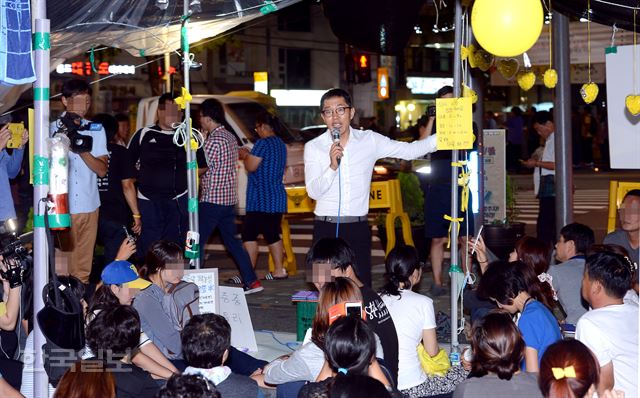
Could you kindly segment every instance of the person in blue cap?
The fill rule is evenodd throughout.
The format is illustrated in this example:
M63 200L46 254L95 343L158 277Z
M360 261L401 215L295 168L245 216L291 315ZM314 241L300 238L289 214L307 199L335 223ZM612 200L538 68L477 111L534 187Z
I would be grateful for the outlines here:
M106 266L101 275L101 283L95 293L87 317L90 323L99 312L121 305L131 305L136 294L150 286L150 282L139 277L135 265L123 260L116 260ZM145 333L141 332L140 341L137 347L136 354L129 360L139 367L150 373L155 378L167 379L179 371L149 338Z

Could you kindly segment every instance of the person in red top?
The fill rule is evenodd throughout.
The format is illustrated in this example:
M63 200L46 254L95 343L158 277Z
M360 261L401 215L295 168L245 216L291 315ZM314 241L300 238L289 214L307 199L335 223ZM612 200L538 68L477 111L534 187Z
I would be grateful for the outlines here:
M244 285L245 294L249 294L262 291L263 287L257 279L248 254L236 236L235 213L235 205L237 201L237 169L236 164L239 158L238 145L235 136L224 127L224 111L220 102L214 99L207 99L201 104L200 113L200 123L203 131L207 137L204 144L204 150L208 168L201 178L199 217L199 231L202 245L206 244L211 234L218 228L226 249L230 252L240 272ZM201 261L204 265L204 250L201 250Z

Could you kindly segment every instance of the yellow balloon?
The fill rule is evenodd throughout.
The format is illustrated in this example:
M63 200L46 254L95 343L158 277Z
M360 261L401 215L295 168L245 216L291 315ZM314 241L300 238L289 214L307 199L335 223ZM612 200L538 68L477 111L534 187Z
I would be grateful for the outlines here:
M540 35L543 25L543 8L540 0L476 0L472 8L471 23L474 36L480 45L487 51L497 56L504 57L511 57L521 54L531 48L535 43Z

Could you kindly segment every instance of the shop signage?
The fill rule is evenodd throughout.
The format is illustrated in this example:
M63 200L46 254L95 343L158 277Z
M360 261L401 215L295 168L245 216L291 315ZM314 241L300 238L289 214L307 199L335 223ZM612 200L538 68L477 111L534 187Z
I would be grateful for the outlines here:
M121 74L135 74L135 65L126 65L110 64L107 62L101 62L96 65L94 71L90 62L79 61L66 64L61 64L56 67L56 72L59 74L72 74L80 76L90 76L94 74L100 75Z

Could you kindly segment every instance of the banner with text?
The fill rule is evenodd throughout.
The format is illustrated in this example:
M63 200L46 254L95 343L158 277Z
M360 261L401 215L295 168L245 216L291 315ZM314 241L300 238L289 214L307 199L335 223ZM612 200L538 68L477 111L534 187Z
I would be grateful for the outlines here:
M505 152L505 144L506 130L501 129L497 130L483 130L484 164L484 223L487 224L496 221L502 222L506 216L506 191L505 187L506 175Z

